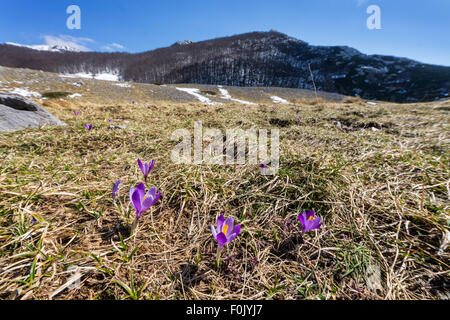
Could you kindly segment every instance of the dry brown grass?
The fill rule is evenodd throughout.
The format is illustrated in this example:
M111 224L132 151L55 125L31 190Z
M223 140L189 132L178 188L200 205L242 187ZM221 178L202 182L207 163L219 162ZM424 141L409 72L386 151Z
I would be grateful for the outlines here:
M440 299L448 294L449 255L447 250L437 254L448 228L449 196L449 102L403 105L380 103L373 105L304 102L289 106L272 107L231 105L212 107L196 103L184 104L152 102L152 107L119 103L86 102L78 106L72 102L46 101L46 108L66 123L67 127L23 131L0 136L0 298L9 299L131 299L124 286L130 286L132 273L134 286L143 290L134 298L148 299ZM201 120L204 126L218 128L272 128L271 123L282 123L280 170L276 176L261 176L257 166L174 165L169 158L175 143L169 140L174 129L185 128L192 130L196 120ZM133 216L128 197L128 189L142 180L136 161L137 157L157 160L149 180L162 191L162 198L140 221L137 232L130 236L127 231ZM216 246L209 229L219 214L233 217L243 225L241 235L224 251L221 269L215 267ZM301 237L296 216L300 210L313 208L324 221L323 229ZM72 275L70 266L78 266L82 273L80 288L60 290ZM373 265L381 269L381 280L379 289L368 287L367 280ZM120 188L121 207L114 206L111 197L112 184L120 178L124 179ZM115 119L115 123L129 121L127 130L108 130L108 119ZM379 124L380 131L363 130L366 123ZM331 123L336 119L347 126L341 130ZM93 123L94 129L88 133L83 127L83 123ZM72 115L74 110L82 110L79 117ZM34 216L39 222L33 225L29 222Z

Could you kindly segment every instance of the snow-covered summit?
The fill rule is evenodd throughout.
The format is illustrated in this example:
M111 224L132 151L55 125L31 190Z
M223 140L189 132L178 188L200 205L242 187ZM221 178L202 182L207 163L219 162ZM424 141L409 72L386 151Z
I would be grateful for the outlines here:
M61 52L79 52L81 51L77 49L69 46L51 45L25 45L12 42L8 42L5 44L9 45L21 47L25 47L31 49L40 51Z

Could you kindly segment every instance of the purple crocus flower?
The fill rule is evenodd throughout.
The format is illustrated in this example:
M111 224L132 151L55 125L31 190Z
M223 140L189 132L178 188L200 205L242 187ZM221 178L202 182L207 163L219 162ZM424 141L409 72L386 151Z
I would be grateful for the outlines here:
M145 185L142 183L135 188L131 187L129 195L131 201L136 211L136 222L141 217L143 213L156 203L160 197L160 192L157 193L157 189L155 186L151 187L147 193L145 191Z
M234 220L230 217L225 220L224 216L221 214L217 220L217 231L212 224L211 227L211 231L214 237L217 241L219 245L219 248L221 248L235 239L240 233L241 229L241 225L234 226Z
M112 193L113 201L115 201L118 191L119 186L121 182L121 179L119 179L115 184L114 182Z
M300 116L297 116L297 120L300 120Z
M260 164L260 168L263 169L267 168L266 167L266 165L264 162Z
M80 112L76 111L73 112L75 116L78 116Z
M35 224L38 220L37 219L33 217L34 218L30 220L30 224L33 224L31 225Z
M302 225L302 229L303 233L314 230L320 228L322 224L321 219L320 217L315 218L315 214L314 210L309 210L308 211L304 211L304 212L299 214L298 217L299 220Z
M135 104L135 101L132 101L132 104Z
M142 163L142 162L138 157L138 164L143 174L145 179L145 183L147 183L147 179L149 174L153 167L155 162L155 160L152 160L148 163Z
M93 128L93 125L91 124L85 124L84 126L88 132L89 131Z

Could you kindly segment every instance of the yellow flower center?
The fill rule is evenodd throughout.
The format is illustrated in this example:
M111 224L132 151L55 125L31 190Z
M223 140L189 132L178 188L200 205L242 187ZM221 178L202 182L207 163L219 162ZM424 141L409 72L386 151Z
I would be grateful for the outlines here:
M314 218L315 217L311 216L309 218L310 221L314 220Z
M223 233L226 234L229 226L227 225L225 225L222 230Z

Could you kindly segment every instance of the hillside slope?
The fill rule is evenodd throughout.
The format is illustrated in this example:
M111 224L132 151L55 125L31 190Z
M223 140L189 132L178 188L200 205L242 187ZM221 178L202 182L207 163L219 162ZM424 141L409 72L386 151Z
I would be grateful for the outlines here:
M68 125L63 127L45 127L0 134L0 299L99 299L190 299L194 300L329 299L449 299L449 219L450 101L403 104L380 102L369 104L354 98L337 101L316 100L313 92L298 89L224 87L196 85L158 85L66 78L49 73L0 67L0 90L18 90L37 98L46 109ZM259 155L257 164L177 164L171 158L178 141L172 139L174 132L184 128L193 137L195 123L225 134L228 129L278 129L280 140L280 169L274 176L261 175L260 164L267 157ZM155 159L155 165L148 178L149 187L155 185L162 195L157 203L142 215L135 231L131 233L135 210L130 202L129 191L145 180L137 163L138 158L146 162ZM217 245L210 227L222 213L242 226L241 234L222 250L220 267L217 263ZM303 234L297 214L312 209L324 222L320 229ZM252 105L207 95L208 90L227 89L231 98L259 103ZM208 105L187 91L198 88L198 95L224 105ZM274 94L291 102L275 107L270 97ZM113 182L121 181L115 203L111 194ZM286 92L312 93L311 99L300 99ZM202 145L206 155L211 141L204 130ZM80 286L65 287L70 278L78 276ZM56 92L70 90L70 96L60 97ZM94 125L90 132L84 127L88 124ZM127 287L137 288L133 294Z
M423 64L409 59L378 55L365 55L352 48L344 46L314 46L275 31L250 33L199 42L180 42L168 47L137 54L82 52L48 52L8 45L0 45L0 65L11 67L27 68L60 73L113 73L123 80L147 83L163 83L167 84L184 83L236 86L258 86L314 89L310 68L317 88L320 90L371 99L399 102L432 101L448 97L450 89L450 67Z

